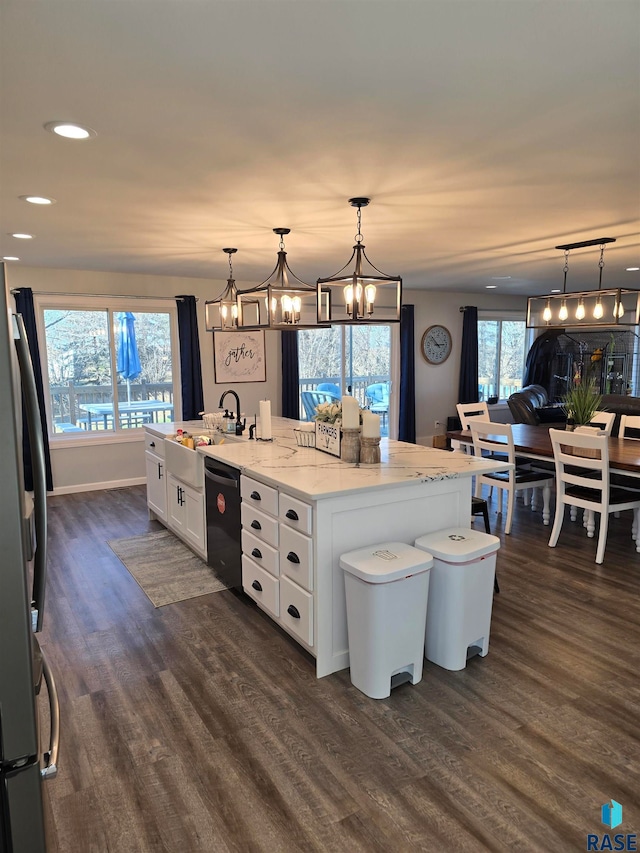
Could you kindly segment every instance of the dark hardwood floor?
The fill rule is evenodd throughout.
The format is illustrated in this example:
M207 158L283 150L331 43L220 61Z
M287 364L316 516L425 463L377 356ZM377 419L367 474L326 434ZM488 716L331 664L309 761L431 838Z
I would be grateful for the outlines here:
M550 529L518 502L511 536L501 536L501 519L491 504L491 521L502 542L498 563L501 593L495 596L489 656L471 660L464 671L452 674L426 662L421 684L396 687L388 700L370 700L351 685L348 670L317 681L311 660L244 597L226 591L155 609L105 542L160 527L147 519L145 488L136 488L51 497L50 583L42 644L58 677L62 708L62 741L59 776L45 785L51 853L123 853L215 851L566 851L586 849L586 833L601 833L600 806L612 797L624 806L624 822L617 832L640 832L640 679L640 558L630 537L631 514L612 520L604 565L595 566L595 542L567 518L557 549L547 548Z

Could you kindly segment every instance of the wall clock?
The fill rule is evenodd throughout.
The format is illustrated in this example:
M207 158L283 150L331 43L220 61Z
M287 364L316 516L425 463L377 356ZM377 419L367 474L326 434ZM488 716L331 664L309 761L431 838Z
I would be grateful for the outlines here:
M431 326L424 332L421 342L421 352L426 361L431 364L436 365L442 364L449 357L452 347L452 339L451 334L447 328L441 325L436 324Z

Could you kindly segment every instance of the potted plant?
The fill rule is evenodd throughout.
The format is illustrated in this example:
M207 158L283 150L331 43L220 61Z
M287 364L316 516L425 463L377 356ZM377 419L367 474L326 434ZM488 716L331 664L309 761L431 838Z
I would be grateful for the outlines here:
M563 401L563 407L567 415L567 429L589 424L595 412L599 410L602 400L602 395L597 391L595 378L584 381L575 382L566 395Z

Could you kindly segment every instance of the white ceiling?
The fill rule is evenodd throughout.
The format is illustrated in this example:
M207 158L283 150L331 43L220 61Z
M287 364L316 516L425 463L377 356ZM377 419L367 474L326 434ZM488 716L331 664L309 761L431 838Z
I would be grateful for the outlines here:
M0 255L19 255L24 265L222 279L229 273L222 247L238 247L233 269L239 282L262 281L275 265L277 225L293 229L286 242L291 269L307 281L333 274L349 257L356 228L355 212L346 201L355 194L372 197L363 213L363 232L370 260L387 273L404 275L405 287L474 292L493 284L507 294L543 293L562 284L563 255L554 245L606 236L618 238L606 251L603 286L640 286L640 273L624 272L627 266L640 266L640 2L631 0L228 0L2 0L2 74ZM568 290L597 287L599 249L575 251L569 258ZM86 143L62 139L42 129L52 119L88 124L99 135ZM58 202L48 209L18 200L24 194L52 195ZM33 232L33 241L18 241L6 233Z

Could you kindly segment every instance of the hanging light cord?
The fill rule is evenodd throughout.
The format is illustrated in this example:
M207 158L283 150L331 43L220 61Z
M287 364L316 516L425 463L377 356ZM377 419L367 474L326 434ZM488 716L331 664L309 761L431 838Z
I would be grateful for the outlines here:
M563 294L567 293L566 292L566 284L568 269L568 263L569 251L567 248L564 255L565 259L564 269L563 267L564 276L563 289Z
M280 235L279 250L281 251L285 251L284 235Z
M233 279L232 258L232 256L230 252L228 256L229 266L229 279Z

